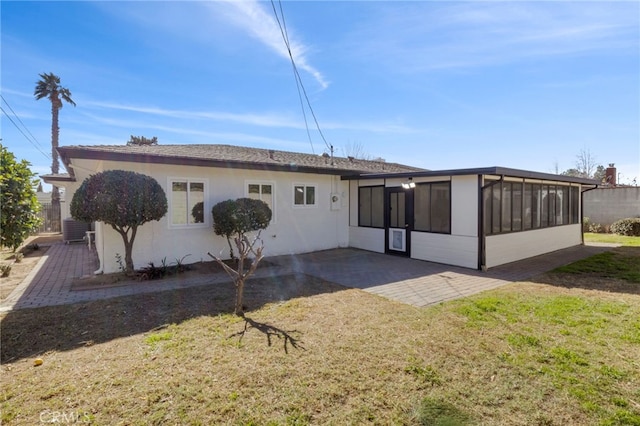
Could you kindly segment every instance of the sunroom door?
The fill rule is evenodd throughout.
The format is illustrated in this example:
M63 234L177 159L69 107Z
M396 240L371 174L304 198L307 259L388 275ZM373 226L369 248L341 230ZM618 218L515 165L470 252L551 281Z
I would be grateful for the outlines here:
M410 256L410 238L413 225L413 194L411 190L406 190L402 188L387 188L386 205L386 253Z

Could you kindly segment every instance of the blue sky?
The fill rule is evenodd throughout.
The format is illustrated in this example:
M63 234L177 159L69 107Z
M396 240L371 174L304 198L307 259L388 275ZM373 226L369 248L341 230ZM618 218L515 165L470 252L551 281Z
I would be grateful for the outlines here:
M579 151L588 150L599 164L616 163L622 184L640 178L640 2L625 2L483 2L283 1L281 5L294 58L323 135L339 156L359 145L370 156L431 169L501 166L545 172L574 168ZM34 101L33 92L39 73L54 72L71 91L77 106L65 105L60 114L60 145L124 144L131 135L157 136L161 144L229 144L321 154L328 150L307 108L309 138L291 65L270 1L214 2L105 2L61 2L1 1L1 105L28 137L24 137L2 113L2 143L18 156L31 162L36 173L50 172L50 103L46 100Z

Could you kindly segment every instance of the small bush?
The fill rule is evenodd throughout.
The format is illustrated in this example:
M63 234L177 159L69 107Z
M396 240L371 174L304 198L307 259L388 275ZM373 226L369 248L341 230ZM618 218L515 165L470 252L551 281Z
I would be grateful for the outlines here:
M20 263L24 258L24 254L21 252L16 252L14 255L15 264L16 263Z
M4 264L6 265L0 265L0 276L3 277L8 277L10 274L12 269L12 265L8 265Z
M619 235L628 236L640 236L640 218L627 218L616 221L612 224L610 228L611 232Z
M602 226L600 224L596 223L591 223L593 224L589 224L588 229L590 233L601 233L604 231Z

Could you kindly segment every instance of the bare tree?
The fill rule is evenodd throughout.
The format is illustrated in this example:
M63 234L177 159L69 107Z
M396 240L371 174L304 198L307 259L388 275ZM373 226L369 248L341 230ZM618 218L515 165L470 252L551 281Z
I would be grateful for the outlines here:
M598 165L595 157L588 148L582 148L576 158L576 169L582 177L586 177L588 178L593 177Z
M363 144L359 142L348 142L342 150L344 157L352 157L356 159L365 160L372 160L373 156L366 151Z

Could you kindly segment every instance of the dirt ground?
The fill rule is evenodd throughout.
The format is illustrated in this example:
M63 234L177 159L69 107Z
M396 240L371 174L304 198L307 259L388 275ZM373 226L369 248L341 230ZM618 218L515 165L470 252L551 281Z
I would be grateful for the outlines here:
M0 278L0 302L4 301L11 293L27 276L46 253L51 244L62 241L62 234L57 233L53 234L41 234L29 237L16 252L24 252L24 257L21 262L16 263L14 254L12 250L3 247L0 253L0 264L10 264L12 267L10 275L7 277ZM38 250L25 250L25 248L32 244L38 244Z
M150 278L145 275L144 268L129 276L122 273L103 274L81 277L74 279L71 286L72 290L78 291L102 288L132 285L142 281L147 282L159 282L165 279L169 279L178 277L181 279L187 279L198 276L216 274L226 274L222 267L215 261L206 261L185 265L178 271L176 265L169 265L166 272L163 276L155 278ZM275 266L272 262L262 260L258 267L260 269ZM156 264L155 269L161 269ZM231 264L229 260L225 263Z

